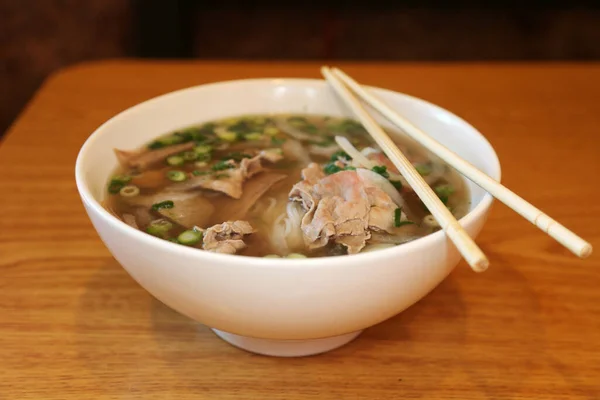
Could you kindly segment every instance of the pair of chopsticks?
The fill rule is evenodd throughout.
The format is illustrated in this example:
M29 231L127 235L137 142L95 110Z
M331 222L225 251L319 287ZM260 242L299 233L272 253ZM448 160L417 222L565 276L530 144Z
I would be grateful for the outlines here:
M581 258L591 255L592 248L590 244L495 180L491 178L438 142L400 115L342 71L336 68L322 67L321 72L338 95L354 113L373 138L415 191L470 266L475 272L481 272L487 269L489 262L485 255L437 196L391 139L363 107L357 96L412 138L497 199L501 201Z

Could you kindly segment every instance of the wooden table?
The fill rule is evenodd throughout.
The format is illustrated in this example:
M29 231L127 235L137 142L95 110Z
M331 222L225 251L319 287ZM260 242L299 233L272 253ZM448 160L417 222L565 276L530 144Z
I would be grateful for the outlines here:
M207 329L167 308L138 286L110 255L94 231L81 206L74 182L74 163L79 148L91 132L112 115L143 100L175 89L214 81L251 77L319 77L318 64L290 63L201 63L113 61L78 65L55 74L42 87L0 146L0 399L403 399L600 399L600 256L581 261L498 202L478 242L493 262L487 273L475 274L464 263L430 295L400 315L369 330L350 345L324 355L298 359L267 358L237 350L218 339ZM402 91L430 100L464 117L486 135L497 150L503 166L503 182L600 248L600 64L453 64L449 65L345 64L347 71L363 82Z

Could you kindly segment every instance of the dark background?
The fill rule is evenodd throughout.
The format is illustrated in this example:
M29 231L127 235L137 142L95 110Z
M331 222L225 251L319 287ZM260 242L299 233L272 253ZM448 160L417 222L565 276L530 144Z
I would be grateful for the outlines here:
M62 67L87 60L124 57L155 58L314 60L477 61L502 60L600 60L600 2L582 1L483 2L467 1L339 1L304 2L153 0L0 0L0 135L6 130L34 92L48 75Z

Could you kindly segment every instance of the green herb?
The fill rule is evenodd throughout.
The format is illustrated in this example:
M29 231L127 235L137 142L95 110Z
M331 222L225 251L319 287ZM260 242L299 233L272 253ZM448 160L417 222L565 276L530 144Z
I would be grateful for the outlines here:
M399 228L401 221L402 208L396 208L394 212L394 226Z
M176 170L170 170L172 171L168 171L166 175L169 180L176 182L181 182L186 180L187 178L185 172Z
M185 161L193 161L197 160L198 156L199 155L195 152L193 151L183 152L182 156Z
M250 132L252 133L245 134L244 137L245 140L254 141L258 141L264 138L264 136L262 133L258 132Z
M151 208L155 211L162 209L169 209L174 207L174 202L170 200L166 200L161 202L153 204Z
M212 150L212 146L208 145L199 145L195 147L194 146L193 151L197 154L207 154L211 152Z
M352 171L356 170L356 168L352 166L346 166L344 169L344 170L348 170Z
M330 161L338 161L339 159L350 160L351 158L346 152L342 151L337 151L331 156Z
M248 154L239 152L235 152L228 154L225 158L221 159L224 161L233 160L237 162L240 162L242 159L247 158L252 158L252 156Z
M194 170L193 172L192 170L192 175L196 176L200 176L207 175L211 173L210 171L204 171Z
M197 161L207 162L210 161L211 157L210 153L205 153L203 154L197 153L196 160Z
M449 200L449 196L454 193L455 190L451 185L447 184L442 184L444 185L439 185L433 188L434 191L445 206L447 204Z
M304 125L303 130L306 132L314 135L318 133L319 131L319 130L316 125L312 124L309 124L305 126Z
M176 155L168 157L166 159L167 164L173 166L178 166L183 165L185 161L183 157Z
M365 131L363 126L357 121L349 119L344 119L344 120L334 123L329 124L328 127L331 131L354 135L355 134L364 133Z
M213 171L218 171L235 168L235 165L229 162L229 160L222 160L216 163L211 167Z
M247 134L252 132L253 128L248 122L248 121L243 119L238 122L228 127L227 130L238 134Z
M119 192L121 196L126 197L133 197L139 195L140 191L140 189L136 186L132 185L128 185L123 187L122 187Z
M372 171L382 176L387 179L388 177L389 179L389 174L387 171L387 167L385 166L374 166L372 169Z
M411 225L415 223L412 221L406 220L404 221L400 221L399 225L396 225L396 227L400 227L406 225Z
M401 181L391 181L390 179L390 183L399 191L401 191L403 187Z
M417 171L420 175L425 176L429 175L432 171L432 169L431 165L427 164L418 164L414 166Z
M148 148L153 150L177 144L183 143L186 139L185 137L174 133L173 135L161 137L148 145Z
M160 238L166 239L169 231L173 228L173 224L165 219L158 219L160 220L155 220L151 222L147 228L147 233Z
M285 143L286 139L285 138L281 138L273 137L271 139L271 143L274 145L281 145Z
M121 189L125 186L131 181L132 177L127 175L117 175L119 176L114 176L109 183L108 188L109 193L111 194L115 194L119 193Z
M323 171L324 169L325 174L329 175L334 174L343 170L341 168L333 163L329 163L325 165Z
M180 244L187 245L189 246L194 245L198 243L202 240L203 234L202 232L193 230L186 230L179 235L177 239Z

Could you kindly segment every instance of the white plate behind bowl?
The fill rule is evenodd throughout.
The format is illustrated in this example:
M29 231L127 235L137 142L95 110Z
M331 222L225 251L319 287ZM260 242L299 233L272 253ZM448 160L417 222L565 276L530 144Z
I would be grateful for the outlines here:
M223 255L188 248L154 238L118 221L101 207L107 181L118 164L112 148L135 149L163 134L192 125L241 114L300 113L352 117L323 81L303 79L254 79L223 82L189 88L155 98L122 112L98 128L81 149L76 166L77 186L87 211L99 235L116 258L136 281L161 301L183 314L214 328L221 337L233 344L251 351L274 355L307 355L329 350L350 341L363 329L389 318L418 301L445 278L459 261L459 254L443 233L439 232L394 248L350 256L289 260ZM500 167L495 153L489 144L472 126L448 111L413 97L381 89L372 89L383 99L418 126L495 179L500 179ZM460 222L471 235L476 236L482 227L492 200L490 195L469 182L473 208Z

